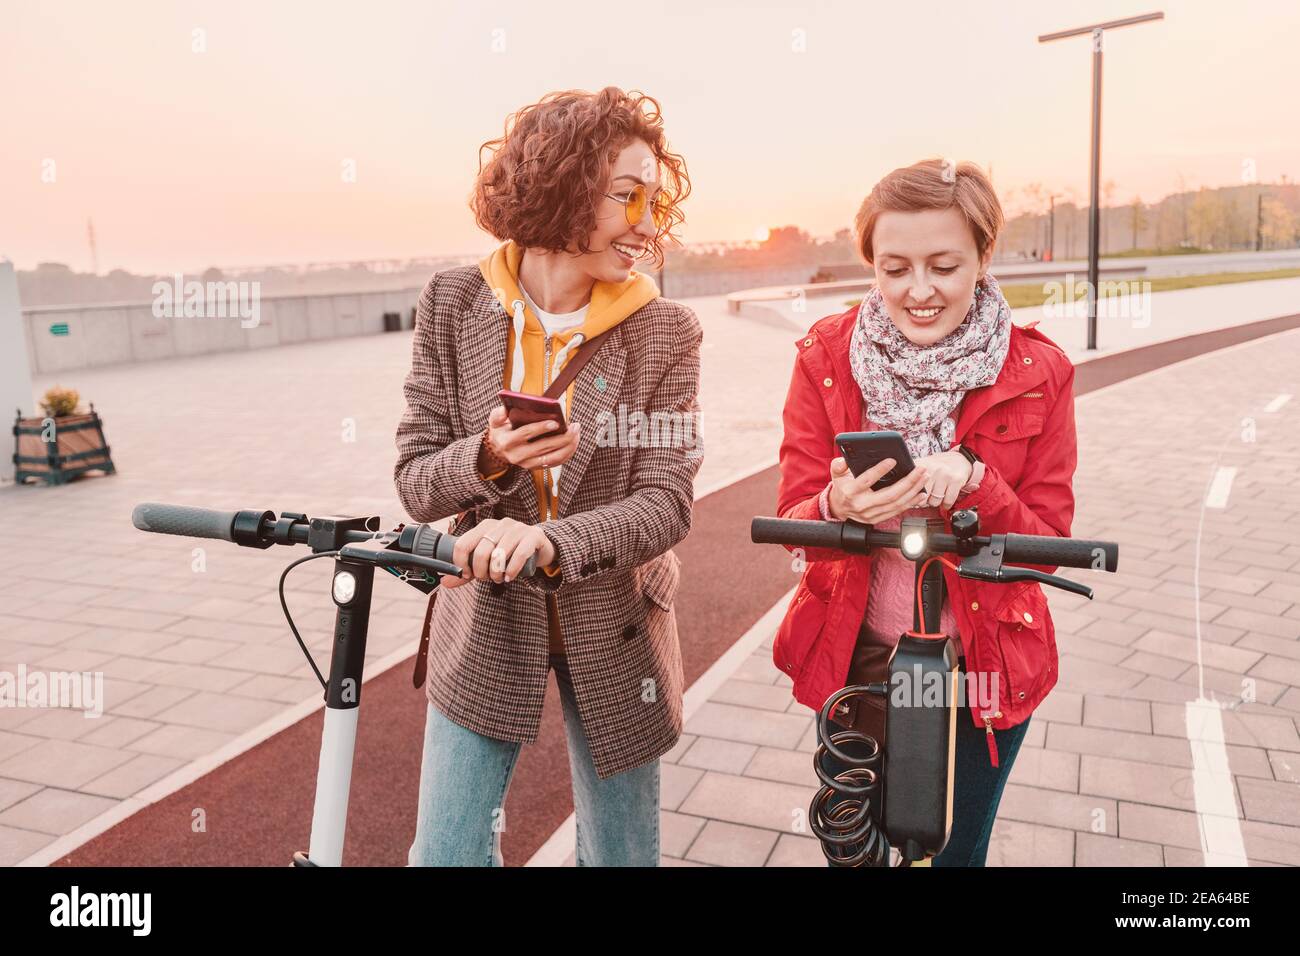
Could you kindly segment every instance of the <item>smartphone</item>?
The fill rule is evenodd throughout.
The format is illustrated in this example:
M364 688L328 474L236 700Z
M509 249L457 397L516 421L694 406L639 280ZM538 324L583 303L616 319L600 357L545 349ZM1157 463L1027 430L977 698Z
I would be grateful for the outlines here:
M502 388L497 395L506 409L512 427L517 428L540 421L555 420L559 427L529 440L535 441L548 435L564 434L567 430L563 409L559 399L527 394Z
M888 458L895 459L895 466L871 487L874 492L890 486L911 472L915 466L901 433L894 431L874 431L870 432L849 432L837 434L835 441L852 474L856 477Z

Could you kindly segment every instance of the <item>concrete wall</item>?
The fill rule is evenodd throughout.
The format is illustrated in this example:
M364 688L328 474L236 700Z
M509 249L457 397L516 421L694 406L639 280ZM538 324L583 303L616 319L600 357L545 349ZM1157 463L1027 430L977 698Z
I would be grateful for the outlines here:
M32 377L23 352L24 344L28 339L20 306L16 273L11 262L0 259L0 404L6 424L0 431L0 482L12 481L14 474L15 437L12 430L10 417L17 408L25 414L31 414Z
M422 287L389 291L323 295L261 297L258 325L244 329L240 318L154 318L151 303L90 306L25 308L22 312L32 375L39 375L99 366L156 360L225 351L272 347L278 345L383 332L383 313L399 312L403 328L411 328L411 310L416 306ZM56 335L51 329L66 323L68 334Z
M669 299L680 299L716 295L760 286L807 283L817 270L817 265L805 265L751 269L699 271L675 271L670 267L659 283L662 291Z

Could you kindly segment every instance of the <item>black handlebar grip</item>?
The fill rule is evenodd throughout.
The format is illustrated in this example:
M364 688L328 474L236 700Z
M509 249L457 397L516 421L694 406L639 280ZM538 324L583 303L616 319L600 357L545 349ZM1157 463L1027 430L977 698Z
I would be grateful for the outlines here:
M132 512L132 523L139 530L156 533L233 541L233 526L238 512L232 511L219 511L202 508L155 503L140 503Z
M447 533L439 531L424 523L417 530L411 548L411 553L454 564L453 551L458 538ZM537 572L536 553L530 555L521 571L519 576L530 576Z
M751 539L752 543L790 545L802 547L839 548L843 546L843 523L795 519L785 519L766 517L754 517L751 522Z
M1005 561L1029 564L1085 568L1115 572L1118 564L1118 544L1114 542L1079 539L1069 539L1008 533L1005 537Z

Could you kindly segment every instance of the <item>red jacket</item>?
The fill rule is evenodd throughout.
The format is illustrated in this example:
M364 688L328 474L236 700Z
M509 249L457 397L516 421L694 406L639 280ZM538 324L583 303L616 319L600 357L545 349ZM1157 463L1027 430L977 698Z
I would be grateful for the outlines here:
M952 510L977 508L981 535L1006 532L1070 537L1074 506L1072 480L1077 458L1073 391L1074 367L1064 352L1040 331L1013 325L1007 357L995 383L966 392L960 407L954 442L973 448L987 465L979 488L957 499ZM1046 597L1038 583L992 584L962 579L944 565L948 597L957 622L968 673L996 675L999 705L993 710L970 706L976 725L987 729L991 762L997 761L991 728L1004 729L1023 722L1056 683L1059 661ZM837 433L862 430L863 398L849 365L849 344L857 313L857 307L819 320L797 343L798 352L785 405L777 508L779 517L821 520L817 498L830 479L830 461L839 454L833 440ZM806 567L774 641L775 664L792 678L795 698L816 711L845 684L869 589L872 557L823 548L802 549ZM948 531L950 510L940 508ZM1025 565L1052 573L1055 566Z

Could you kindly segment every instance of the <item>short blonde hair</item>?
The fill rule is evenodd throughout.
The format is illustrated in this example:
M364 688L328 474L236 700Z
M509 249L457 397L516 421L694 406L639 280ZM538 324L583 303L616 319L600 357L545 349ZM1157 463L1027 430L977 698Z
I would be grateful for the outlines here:
M970 226L980 259L994 245L1004 225L1004 215L990 180L976 164L965 161L955 164L945 159L927 159L906 167L895 169L876 184L862 204L855 219L858 252L868 264L874 264L872 234L879 214L886 211L912 212L933 209L958 208Z

